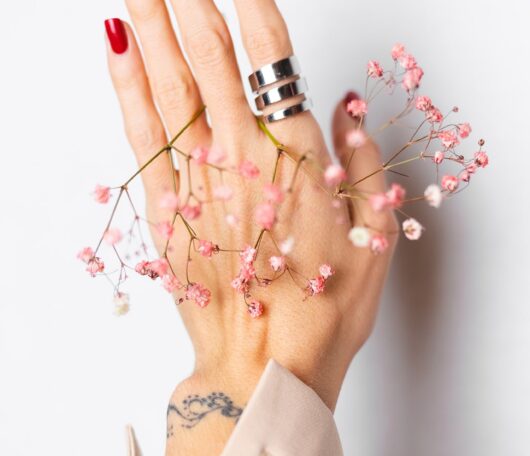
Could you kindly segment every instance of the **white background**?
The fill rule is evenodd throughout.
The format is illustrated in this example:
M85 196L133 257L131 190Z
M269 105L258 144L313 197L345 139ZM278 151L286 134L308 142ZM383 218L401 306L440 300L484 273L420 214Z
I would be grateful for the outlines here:
M332 107L347 89L361 87L368 58L386 59L393 42L404 41L426 71L423 90L446 110L456 103L474 128L473 142L484 135L492 164L474 180L470 189L438 211L422 209L415 213L429 228L418 244L401 242L373 336L355 359L345 381L336 414L346 455L401 456L525 456L530 454L530 297L528 151L529 115L529 9L526 0L366 1L283 0L279 3L291 27L293 41L311 86L316 115L328 132ZM94 242L109 209L92 205L89 194L95 182L119 184L135 167L122 131L120 115L106 70L103 24L105 17L127 17L121 1L30 0L2 2L0 13L0 455L124 455L123 425L133 423L146 456L162 454L165 442L165 407L174 385L189 373L193 362L190 342L167 294L142 282L131 283L132 311L125 319L113 317L110 289L104 281L90 281L74 257L79 247ZM238 29L231 1L219 2L233 31ZM240 52L242 73L249 71L247 59ZM383 141L383 150L389 151L391 144Z

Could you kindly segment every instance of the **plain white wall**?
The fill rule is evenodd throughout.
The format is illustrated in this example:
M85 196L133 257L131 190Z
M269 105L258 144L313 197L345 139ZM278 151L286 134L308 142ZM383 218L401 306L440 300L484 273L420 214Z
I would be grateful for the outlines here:
M368 58L386 59L392 43L402 40L425 68L424 90L446 109L458 103L463 119L471 121L475 134L486 137L492 164L465 192L438 211L422 209L415 213L429 228L420 242L400 245L373 336L354 361L347 376L336 413L346 455L400 456L449 455L488 456L525 456L530 454L530 394L529 190L526 181L530 164L528 145L530 9L526 0L366 1L281 0L280 5L285 14L316 105L314 111L327 133L334 104L347 89L361 87ZM74 257L79 247L94 240L107 211L90 203L89 194L95 182L119 183L135 166L122 131L120 114L106 70L102 20L110 16L127 17L121 0L2 2L0 14L0 455L124 455L123 425L133 423L146 455L162 454L165 442L165 408L174 385L189 373L193 362L190 344L171 301L162 290L131 281L132 311L125 319L114 318L109 286L103 281L90 281ZM233 31L238 29L231 1L219 2ZM240 52L242 73L250 68ZM383 150L391 149L390 139L384 139Z

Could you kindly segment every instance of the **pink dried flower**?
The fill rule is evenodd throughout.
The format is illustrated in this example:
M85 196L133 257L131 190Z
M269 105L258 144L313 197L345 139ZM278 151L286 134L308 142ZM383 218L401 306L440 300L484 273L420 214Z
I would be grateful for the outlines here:
M357 226L352 228L349 232L348 237L352 244L357 247L362 248L368 247L370 245L371 237L369 230L366 227Z
M168 221L164 221L159 223L156 227L158 232L163 239L169 240L172 236L174 232L174 229L172 224Z
M263 190L266 201L267 200L274 203L281 203L284 199L284 194L283 192L278 185L271 183L269 183L265 185Z
M334 275L335 272L329 264L322 264L319 268L319 272L321 276L322 277L327 280L327 279L333 275Z
M419 87L422 78L424 73L420 67L416 67L406 71L405 75L403 77L402 83L402 87L408 91L411 91Z
M405 235L409 240L418 240L421 236L424 229L422 225L414 218L410 218L402 222L402 228Z
M383 74L383 70L381 66L378 62L374 60L370 60L367 65L367 72L368 76L375 79L380 78Z
M441 164L445 158L445 155L443 151L436 151L433 156L433 159L434 163L439 164Z
M269 263L271 267L275 272L279 272L281 271L285 268L286 262L286 261L285 257L281 256L273 256L269 258Z
M391 186L390 190L387 191L386 195L387 201L387 205L393 208L400 208L403 203L404 198L406 193L405 189L400 185L394 182Z
M96 257L93 257L88 261L86 271L93 277L95 277L97 273L101 273L104 271L105 267L104 263L100 258Z
M117 292L115 296L114 297L114 306L115 304L114 312L116 316L122 316L128 313L130 308L129 303L129 295L125 293L121 292Z
M239 173L245 178L250 179L254 179L258 177L260 173L260 171L254 163L249 160L244 160L240 163L239 168Z
M466 170L469 174L473 174L477 171L478 167L478 165L474 162L472 163L471 163L466 166Z
M350 101L347 105L347 112L351 114L352 117L360 117L364 116L367 112L367 104L364 100L360 99L355 99Z
M216 145L212 145L209 150L208 161L208 163L215 165L219 165L226 159L226 155L224 151L221 147Z
M405 48L403 44L398 43L394 45L391 51L391 55L393 60L396 60L403 56L404 52L405 52Z
M347 175L345 171L340 164L330 164L326 169L324 174L324 178L328 186L332 186L337 185L346 180Z
M256 249L250 246L247 246L240 254L241 262L244 264L250 264L254 262L256 258L257 253Z
M220 185L213 190L213 195L214 199L225 201L229 201L233 196L233 190L227 185Z
M311 278L308 282L307 289L309 295L312 296L319 294L323 292L325 288L326 279L324 277L320 276L319 277L312 279Z
M293 236L290 236L284 240L280 243L279 248L282 254L286 255L290 254L293 250L295 241Z
M252 300L248 306L247 309L249 313L252 318L256 318L260 317L263 314L264 308L260 301L254 300Z
M379 194L374 194L369 196L369 202L374 212L379 212L386 208L388 203L387 199L386 194L382 193L377 193Z
M265 202L258 205L255 209L254 216L256 223L266 230L271 230L276 220L276 211L273 205L269 202Z
M208 159L209 151L206 147L201 146L197 146L196 148L192 150L191 154L190 154L193 161L198 165L202 165L206 163Z
M346 142L349 147L354 148L359 148L363 146L367 141L367 137L364 131L358 128L349 131L346 135Z
M165 290L169 293L171 293L177 289L179 289L183 286L181 282L172 273L168 274L167 274L162 277L162 285Z
M472 129L469 123L463 123L459 125L458 126L458 131L461 138L467 138L470 134L472 130Z
M145 276L143 275L148 275L150 271L150 262L143 260L144 261L140 261L135 267L135 271L139 274Z
M440 207L443 197L442 191L439 186L435 184L430 184L426 189L424 193L425 198L429 205L436 208Z
M161 197L159 201L159 207L162 209L166 209L175 212L177 211L179 204L179 199L175 192L169 191L164 193Z
M219 251L219 247L211 242L206 240L199 240L199 246L197 250L202 256L207 258L211 258L213 254L218 252Z
M110 198L110 187L104 186L97 184L93 192L93 195L94 199L97 203L104 204L108 203L108 202Z
M110 228L105 232L104 237L104 241L108 244L113 246L120 242L121 241L123 237L121 231L117 228Z
M187 286L185 296L187 300L194 301L199 307L204 308L209 304L211 296L211 292L206 288L202 285L198 283L194 283Z
M166 275L168 273L169 267L168 261L164 258L159 258L149 263L149 270L155 273L157 276L162 277Z
M459 175L460 180L467 183L468 182L469 182L471 178L471 174L466 170L463 170Z
M415 105L416 109L420 110L421 111L426 112L432 108L432 103L431 99L427 96L418 96L416 99L416 103Z
M93 249L89 247L85 247L77 254L77 258L85 263L87 263L94 257L94 253Z
M458 137L457 136L455 132L451 130L445 130L438 132L437 136L440 141L441 141L442 145L448 149L450 149L456 147L459 143Z
M400 57L397 59L399 64L404 68L404 69L409 70L413 69L417 67L417 63L415 57L410 54L406 53L402 53Z
M184 205L181 209L180 212L184 218L191 221L196 219L200 216L202 211L201 204L199 203L195 205L189 204Z
M450 175L444 175L441 182L442 188L450 192L454 192L458 187L458 179L456 176Z
M371 251L375 254L380 254L382 253L387 249L389 245L388 241L384 235L380 234L375 234L371 239L370 245Z
M474 154L474 156L475 164L480 167L485 168L489 163L489 158L485 151L479 151Z
M442 121L443 119L443 115L439 109L433 106L426 111L426 118L429 122L434 123L438 123Z

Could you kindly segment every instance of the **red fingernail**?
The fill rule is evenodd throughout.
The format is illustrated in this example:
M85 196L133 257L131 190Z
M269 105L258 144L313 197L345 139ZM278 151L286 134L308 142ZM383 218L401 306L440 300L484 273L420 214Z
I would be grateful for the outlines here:
M105 26L108 38L112 49L114 53L118 54L122 54L127 50L128 46L128 40L126 31L123 23L119 18L115 18L105 20Z
M347 106L350 102L354 100L359 99L359 95L355 92L351 91L349 91L344 98L344 106L347 107Z

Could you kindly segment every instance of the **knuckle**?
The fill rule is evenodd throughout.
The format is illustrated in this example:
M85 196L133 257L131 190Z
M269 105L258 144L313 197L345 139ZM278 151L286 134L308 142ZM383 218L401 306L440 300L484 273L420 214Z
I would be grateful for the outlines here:
M228 57L229 51L229 39L226 32L214 29L202 29L188 36L187 43L190 56L196 64L203 66L210 66L217 65Z
M254 58L264 62L284 56L288 53L290 47L288 39L285 32L280 28L272 26L263 26L253 31L246 37L245 44L250 55Z
M145 0L126 0L126 4L130 14L134 19L144 22L150 21L158 16L160 12L160 10L156 2L145 2Z
M113 84L117 92L127 92L131 90L135 90L140 86L139 76L134 74L129 73L125 74L119 74L113 73Z
M154 90L159 107L163 111L173 111L177 109L187 100L192 96L193 89L193 85L192 81L185 77L170 77L172 78L162 79L154 83Z
M155 153L165 142L164 132L159 127L133 124L126 127L126 134L131 146L137 154L142 155L149 153Z

